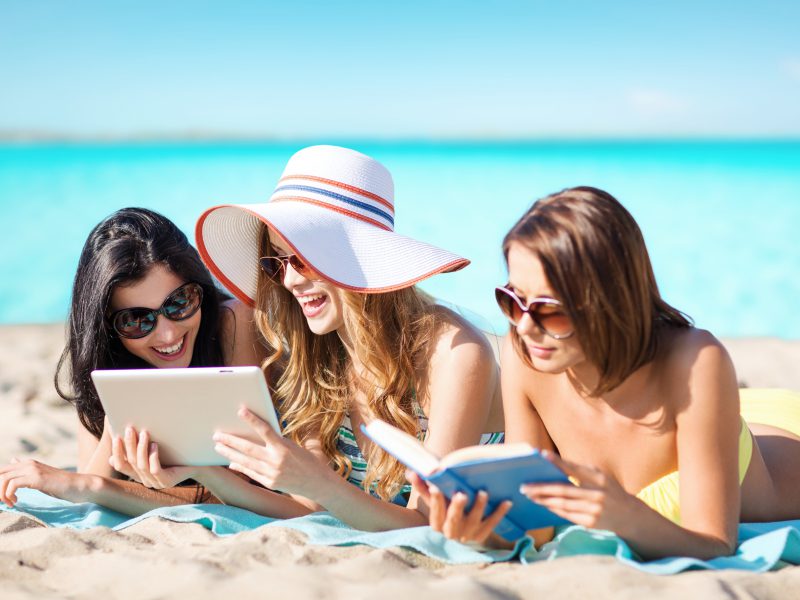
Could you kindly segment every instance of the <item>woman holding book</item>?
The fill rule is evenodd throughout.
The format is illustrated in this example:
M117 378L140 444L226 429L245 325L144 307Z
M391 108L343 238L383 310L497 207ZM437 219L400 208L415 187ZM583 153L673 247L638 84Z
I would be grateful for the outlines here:
M290 159L269 204L214 206L200 217L197 227L198 249L212 272L237 298L254 307L259 330L274 351L264 362L285 436L280 438L264 423L246 411L242 415L264 439L262 445L218 433L218 451L231 461L231 468L274 490L282 502L290 498L306 510L327 510L351 526L367 530L381 530L425 524L428 518L417 510L417 497L406 484L403 465L370 442L361 432L360 425L378 417L422 440L427 448L439 456L462 446L501 440L502 434L481 434L503 430L497 368L490 345L483 334L453 312L437 304L413 284L433 275L462 269L468 261L447 251L394 233L393 181L388 171L374 159L344 147L316 146L301 150ZM258 510L266 515L275 513L269 501Z
M679 555L707 558L731 553L736 546L738 521L770 521L800 518L800 395L776 390L741 390L742 404L733 365L722 344L708 332L693 327L687 317L661 299L641 232L630 214L611 195L590 187L571 188L538 201L512 228L502 243L509 271L509 283L496 291L498 304L512 325L501 352L503 398L508 442L525 442L548 451L551 460L578 484L525 484L521 490L532 500L578 525L614 531L641 555L650 558ZM491 539L492 523L482 520L483 500L465 513L466 499L458 496L448 505L442 495L412 476L417 490L431 505L431 525L453 539L483 542ZM500 507L490 518L496 522L508 507Z
M229 298L217 289L198 254L175 224L160 214L141 208L124 208L109 216L93 228L82 250L74 283L67 328L67 343L58 365L55 383L60 396L74 404L78 418L78 472L57 469L31 459L0 466L0 501L12 506L16 501L16 490L22 487L35 488L52 495L76 502L94 502L128 514L138 514L159 506L205 501L210 496L198 485L155 491L136 482L120 480L120 474L139 480L149 476L149 468L137 461L137 453L149 464L151 448L146 431L140 436L130 429L123 439L114 439L90 376L94 369L154 368L260 364L264 351L252 322L252 311L240 302ZM238 475L217 472L222 480L239 480ZM65 389L63 379L69 379L69 389Z

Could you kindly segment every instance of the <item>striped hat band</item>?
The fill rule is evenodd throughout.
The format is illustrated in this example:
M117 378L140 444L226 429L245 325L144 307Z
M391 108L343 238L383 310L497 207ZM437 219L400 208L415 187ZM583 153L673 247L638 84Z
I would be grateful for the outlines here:
M271 202L288 201L298 201L313 204L362 221L389 231L394 231L394 207L391 200L355 186L333 180L309 175L289 175L281 178L271 198Z

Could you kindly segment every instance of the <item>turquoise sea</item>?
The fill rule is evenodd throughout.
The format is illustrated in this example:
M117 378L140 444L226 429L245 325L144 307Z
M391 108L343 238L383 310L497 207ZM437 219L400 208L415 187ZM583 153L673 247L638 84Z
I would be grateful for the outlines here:
M610 191L628 207L642 227L664 298L694 318L697 324L722 336L775 336L800 339L800 141L553 141L506 143L347 142L342 143L378 158L393 172L396 188L396 229L401 233L427 240L469 257L474 263L462 272L434 277L422 287L476 315L499 332L506 327L494 305L493 287L506 281L500 245L504 233L536 198L573 185L593 185ZM306 143L200 143L54 144L0 144L0 221L3 227L0 257L0 324L64 320L68 307L71 283L85 236L100 219L124 205L155 208L178 223L192 238L195 219L207 206L229 202L256 202L268 199L287 158Z

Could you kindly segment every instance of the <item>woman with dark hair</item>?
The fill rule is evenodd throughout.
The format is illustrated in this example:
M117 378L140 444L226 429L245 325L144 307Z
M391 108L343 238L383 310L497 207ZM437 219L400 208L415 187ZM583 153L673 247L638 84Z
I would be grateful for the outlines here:
M534 501L578 525L614 531L643 557L688 556L707 558L731 553L736 546L738 521L774 521L800 518L800 395L784 390L738 390L735 369L723 345L711 333L695 328L687 317L661 299L641 231L628 211L611 195L595 188L583 187L564 190L537 202L508 232L502 245L509 272L508 284L496 290L497 303L512 325L500 357L507 440L545 449L552 461L570 475L576 485L555 483L527 484L520 490ZM431 505L431 525L453 539L496 542L490 531L508 507L500 508L486 520L482 518L488 499L480 499L465 513L466 497L458 496L448 505L440 493L413 476L415 487Z
M155 212L139 208L125 208L112 214L93 229L82 250L74 282L67 328L67 343L58 364L55 381L58 394L75 405L80 423L78 434L79 457L77 473L56 469L32 460L18 461L0 468L0 501L13 505L17 488L31 487L68 500L95 502L132 515L163 505L202 501L209 498L200 485L159 491L150 490L135 482L118 480L119 473L140 480L149 476L148 470L123 458L141 443L150 450L147 435L128 430L124 439L113 439L90 375L94 369L185 367L228 365L259 365L265 350L257 337L250 309L219 291L196 251L173 222ZM68 390L63 384L64 378L69 380Z

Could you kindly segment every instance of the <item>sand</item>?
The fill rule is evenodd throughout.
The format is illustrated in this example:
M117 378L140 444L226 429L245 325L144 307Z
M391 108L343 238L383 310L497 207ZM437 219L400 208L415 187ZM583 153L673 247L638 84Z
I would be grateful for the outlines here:
M533 565L448 566L403 549L378 550L365 547L331 548L306 544L302 534L288 529L270 528L219 538L200 526L150 519L117 533L102 527L86 531L47 528L28 516L0 512L0 595L1 599L64 598L148 599L173 597L210 598L234 595L241 597L344 598L526 598L537 597L560 598L800 598L800 567L790 567L774 573L756 574L741 572L694 572L665 577L645 574L606 557L567 558ZM52 385L54 368L64 342L62 325L0 326L0 464L5 464L12 456L33 457L57 466L72 466L76 461L74 409L57 396ZM740 381L751 387L767 386L800 389L800 342L771 339L724 340L736 364Z

